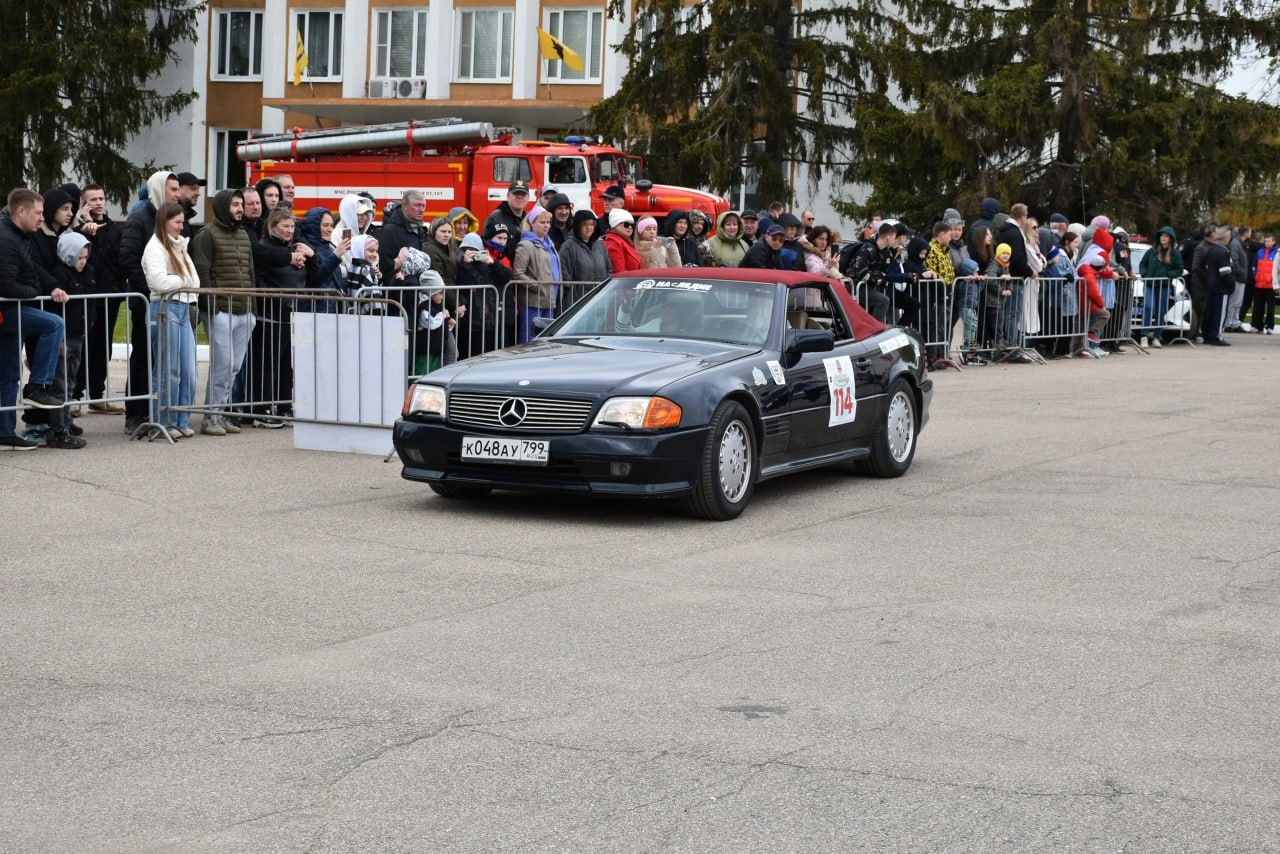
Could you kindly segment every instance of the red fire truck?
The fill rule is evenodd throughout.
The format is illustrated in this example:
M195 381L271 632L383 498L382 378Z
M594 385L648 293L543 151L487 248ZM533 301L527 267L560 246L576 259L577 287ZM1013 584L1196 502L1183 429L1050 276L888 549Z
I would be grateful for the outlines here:
M447 119L318 130L295 129L291 134L254 138L238 144L237 156L244 161L250 186L263 178L289 174L297 186L294 211L300 213L316 205L336 210L342 197L367 190L377 199L379 215L386 202L399 200L406 189L424 190L427 203L426 218L446 214L452 207L465 207L482 220L506 198L510 182L525 180L535 201L542 187L552 184L572 201L576 210L602 211L601 193L612 184L624 187L627 208L637 220L646 214L661 221L672 209L701 210L713 220L729 206L723 197L692 189L654 184L643 177L642 160L593 138L571 137L562 142L527 141L513 142L510 133L498 131L488 123Z

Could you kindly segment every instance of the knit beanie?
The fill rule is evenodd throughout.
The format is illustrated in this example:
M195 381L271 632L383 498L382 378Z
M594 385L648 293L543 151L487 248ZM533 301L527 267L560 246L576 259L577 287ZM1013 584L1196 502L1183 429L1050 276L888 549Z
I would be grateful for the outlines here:
M1011 257L1012 251L1011 246L1006 243L1001 243L996 247L995 254L997 258L1002 255L1010 255Z
M643 234L646 229L657 226L656 218L647 216L640 219L637 224L636 229L636 234Z

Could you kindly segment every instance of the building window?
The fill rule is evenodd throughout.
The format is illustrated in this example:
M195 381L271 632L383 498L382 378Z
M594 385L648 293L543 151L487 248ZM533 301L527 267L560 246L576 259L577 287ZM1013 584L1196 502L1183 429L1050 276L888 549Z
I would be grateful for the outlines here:
M343 13L339 11L327 11L308 10L295 12L295 33L301 33L307 54L308 66L304 73L305 78L314 81L333 81L342 79L342 63ZM292 78L293 61L286 63L287 77ZM290 42L289 57L293 57L293 47L296 43L296 37Z
M373 76L382 78L421 77L426 75L427 24L428 16L427 10L405 9L376 11L375 16L376 32L373 72Z
M584 71L575 71L559 61L548 61L546 79L550 81L600 83L603 49L604 12L599 9L562 9L547 11L546 16L546 28L548 32L578 54L583 59Z
M224 129L213 131L213 161L211 165L211 191L230 188L241 189L246 186L246 164L238 159L236 153L237 144L247 140L251 131L245 130Z
M261 79L262 37L263 12L247 10L215 10L214 29L216 35L213 44L215 55L213 59L214 79Z
M495 82L511 82L511 72L513 37L513 12L508 10L463 10L458 13L458 29L459 35L456 72L456 81Z

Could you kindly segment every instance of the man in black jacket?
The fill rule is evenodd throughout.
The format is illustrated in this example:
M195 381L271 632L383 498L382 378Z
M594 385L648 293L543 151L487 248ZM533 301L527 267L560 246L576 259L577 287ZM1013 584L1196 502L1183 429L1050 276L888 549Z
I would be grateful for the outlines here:
M1204 318L1201 328L1205 343L1214 346L1231 346L1222 336L1228 299L1235 287L1235 278L1231 261L1231 254L1227 245L1232 237L1230 227L1220 226L1215 233L1213 243L1209 245L1204 255L1203 274L1208 290Z
M43 409L60 409L65 402L53 394L52 386L64 337L65 324L61 318L32 306L22 306L12 300L32 299L42 295L31 247L31 236L40 226L43 216L43 199L38 193L24 188L12 190L8 198L8 215L0 218L0 400L12 402L17 396L17 389L22 370L21 347L23 337L37 339L31 365L31 381L23 391L23 403ZM14 435L16 417L13 411L0 411L0 448L8 450L30 450L37 445ZM83 447L83 442L64 430L55 433L48 443L57 447ZM67 294L59 289L53 293L55 302L66 302ZM61 441L64 433L68 443L63 445Z
M1011 259L1009 267L1009 274L1017 279L1025 279L1036 275L1028 261L1025 233L1024 229L1027 221L1028 209L1025 204L1017 203L1011 207L1009 217L1000 228L995 241L996 245L1003 243L1009 244L1011 251Z
M507 226L509 252L514 252L515 245L521 239L529 196L529 190L525 181L517 180L510 183L507 194L507 199L496 208L485 220L484 233L490 233L490 224L500 222Z
M897 233L895 224L881 221L872 240L866 240L855 243L847 255L842 251L841 272L852 282L854 295L874 317L882 321L886 320L891 302L884 291L889 263L896 251Z
M166 170L154 172L147 180L148 200L129 216L123 227L120 240L119 269L125 279L126 292L149 296L149 289L141 264L142 253L154 233L158 204L179 203L179 185L177 176ZM132 351L130 357L126 394L131 398L125 402L125 432L133 433L149 419L150 405L148 394L151 370L148 341L148 299L129 299ZM189 226L184 223L184 236L190 237Z
M747 251L738 266L745 268L782 269L782 248L785 230L777 224L772 224L763 238L755 242Z
M79 229L91 242L90 263L93 268L97 294L119 294L125 291L125 282L120 267L120 245L122 225L110 219L106 214L105 190L100 184L89 184L82 191L82 216ZM105 397L113 334L123 299L116 297L91 303L89 329L86 341L86 352L73 396L78 399L86 394L91 401ZM104 402L90 404L89 409L95 412L117 414L125 410L117 403Z

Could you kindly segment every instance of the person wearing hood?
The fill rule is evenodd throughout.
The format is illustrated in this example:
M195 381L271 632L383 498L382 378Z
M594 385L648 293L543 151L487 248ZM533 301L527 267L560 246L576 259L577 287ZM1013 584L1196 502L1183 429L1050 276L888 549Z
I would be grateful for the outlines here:
M804 251L799 239L802 227L801 220L792 213L784 211L776 217L776 223L784 229L784 240L781 252L782 269L802 272L805 270Z
M968 233L968 245L970 258L975 258L979 255L976 239L978 229L984 227L990 230L993 236L999 233L995 218L1001 211L1001 206L999 200L993 197L986 197L980 202L979 209L980 216L970 225Z
M1157 244L1143 255L1139 265L1139 274L1143 280L1144 294L1142 325L1143 334L1140 343L1144 347L1149 345L1159 349L1163 346L1162 340L1173 280L1184 275L1184 262L1178 247L1176 233L1172 227L1164 226L1157 231Z
M335 221L333 213L325 208L317 206L309 209L300 222L301 239L314 251L317 261L316 286L321 289L344 292L345 277L341 264L341 256L350 251L352 240L351 235L346 235L339 241L335 250L332 240ZM335 313L337 306L331 299L315 302L314 310L323 313Z
M261 227L260 236L266 236L266 220L270 213L279 207L283 192L279 183L272 178L263 178L253 186L258 192L261 202L262 212L260 216L260 223Z
M561 270L564 282L574 282L599 283L613 274L613 269L606 243L596 233L597 218L591 210L575 212L572 222L572 232L560 248Z
M1110 234L1104 229L1098 229L1093 236L1093 242L1083 254L1076 270L1080 297L1079 302L1086 321L1087 331L1086 340L1076 342L1073 348L1080 355L1086 357L1090 354L1101 357L1109 355L1108 351L1100 347L1099 334L1111 318L1111 313L1106 307L1099 283L1101 279L1114 278L1115 272L1110 266L1110 250L1113 244Z
M533 324L535 317L553 318L555 313L558 282L562 280L559 257L549 234L552 222L551 212L535 205L529 212L529 230L524 232L515 250L512 281L522 283L516 287L516 299L519 315L517 341L521 344L532 339L536 333Z
M670 212L663 224L663 235L670 238L674 243L679 259L680 266L698 266L701 262L696 242L691 236L689 215L685 210L675 209Z
M690 233L694 240L698 249L700 266L706 266L710 267L718 266L710 251L708 241L713 234L711 226L712 222L708 214L696 209L691 209L689 213L690 219Z
M565 193L555 192L544 207L552 213L552 227L549 234L558 251L563 247L564 243L573 233L573 209L571 201Z
M77 232L65 228L55 242L57 265L51 272L52 286L45 291L46 295L56 297L49 306L51 312L62 317L65 325L64 348L51 385L53 395L67 400L83 359L87 322L85 301L68 302L56 298L61 293L67 298L92 294L96 289L93 269L88 265L91 252L89 239ZM29 425L51 434L43 440L53 447L77 449L85 445L82 428L76 425L68 409L49 410L34 409L24 412L23 420ZM29 339L29 357L36 358L36 348Z
M468 290L459 291L455 303L466 308L455 330L458 358L463 359L496 349L498 345L498 289L506 284L505 278L500 284L498 276L504 269L509 277L509 268L495 262L495 256L487 251L479 233L471 232L464 236L459 247L462 253L457 269L457 285Z
M743 237L743 221L740 215L732 211L725 211L717 216L715 232L706 242L707 249L714 266L729 267L738 267L752 243Z
M448 217L438 216L432 220L427 230L427 235L423 245L423 250L431 260L431 269L438 273L446 286L456 285L457 279L457 256L454 250L452 223Z
M212 202L213 218L190 242L190 252L202 289L224 290L253 289L256 279L253 258L253 242L243 228L244 196L238 188L217 191ZM210 363L206 386L205 405L214 408L213 413L204 417L204 427L221 424L226 415L221 408L228 404L235 381L242 368L256 321L251 298L219 294L204 301L204 322L210 344Z
M457 244L455 254L460 262L463 251L461 243L465 236L473 233L479 236L480 224L478 218L465 207L458 206L450 209L448 213L448 218L452 226L454 243Z
M47 190L43 195L43 220L38 230L33 236L32 248L43 290L47 293L55 286L55 272L59 264L57 245L59 236L69 228L74 215L74 201L68 193L60 188Z
M119 266L126 283L126 292L147 295L151 293L142 264L142 257L148 244L154 236L158 206L179 203L179 186L177 176L167 170L159 170L147 178L147 199L143 206L133 211L125 222L120 237ZM128 304L130 314L131 348L126 395L132 399L125 400L125 430L132 435L150 416L150 408L146 396L151 370L149 359L148 334L149 308L143 300L129 299ZM189 240L191 233L184 216L181 226L181 236Z
M373 217L374 205L364 196L356 194L343 197L339 204L337 224L333 230L330 241L342 264L344 274L350 273L353 260L363 263L364 243L359 238L368 236ZM347 252L337 253L338 248L344 237L350 238L350 245Z

